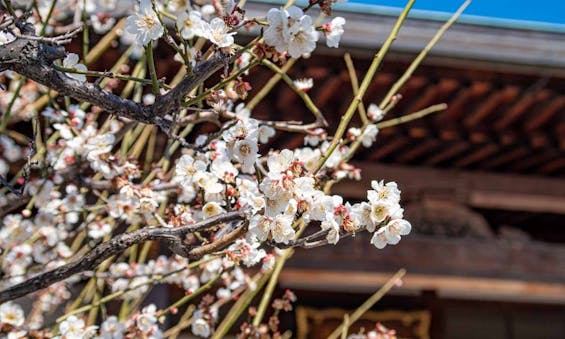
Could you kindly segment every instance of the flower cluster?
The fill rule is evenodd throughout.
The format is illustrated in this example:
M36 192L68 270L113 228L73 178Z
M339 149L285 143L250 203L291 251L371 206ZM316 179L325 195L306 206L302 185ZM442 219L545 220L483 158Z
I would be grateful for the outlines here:
M93 267L37 291L28 308L10 301L0 305L0 335L16 338L30 336L73 338L160 338L167 334L167 316L192 303L191 320L182 325L197 336L208 337L215 333L225 308L246 292L258 290L260 278L270 274L287 247L335 244L345 237L362 232L371 234L371 243L380 248L397 243L411 228L400 206L400 191L394 182L373 181L365 202L351 203L329 192L332 182L360 178L360 170L349 162L359 144L369 148L376 140L383 111L373 104L368 107L366 125L348 128L346 137L329 135L318 115L312 128L295 122L258 120L252 104L243 102L252 88L249 69L267 59L277 63L291 58L308 57L314 50L319 39L324 37L328 47L338 47L346 20L337 16L320 25L307 12L315 3L303 9L296 6L270 10L265 17L249 17L232 1L90 0L38 1L12 0L13 10L43 35L54 36L66 27L88 24L96 34L107 34L89 56L68 53L53 62L53 75L82 95L73 96L74 91L58 91L71 96L60 100L47 88L8 70L0 74L0 81L7 84L0 98L2 127L10 130L0 136L0 170L3 186L0 196L1 227L0 232L0 292L49 270L66 268L128 233L145 234L156 231L160 240L134 244ZM174 111L166 111L150 126L133 121L130 108L152 113L167 95L181 90L156 76L152 47L167 43L176 53L174 60L183 63L178 75L189 80L200 77L207 81L175 98ZM278 312L290 311L296 296L288 292L272 304L274 315L259 326L244 324L242 333L279 336ZM187 297L170 303L169 307L145 300L154 285L165 284L184 292ZM276 148L272 141L288 131L304 133L304 145L292 149ZM123 54L111 71L96 71L96 58L111 48ZM0 46L10 45L22 33L1 14ZM225 75L213 85L205 65L213 57L226 57ZM236 44L237 32L256 26L265 32L244 47ZM113 98L110 107L125 105L114 111L99 103L76 101L92 92ZM304 99L314 84L313 79L285 80ZM241 218L192 230L194 223L206 224L224 214L239 214ZM14 124L34 119L27 136ZM91 48L88 32L83 37L84 51ZM318 3L326 14L334 1ZM64 308L68 313L53 318L49 313ZM14 197L20 195L22 204L12 207ZM34 152L25 152L27 139L37 141L28 145ZM113 29L125 17L123 29ZM12 187L22 187L21 194Z

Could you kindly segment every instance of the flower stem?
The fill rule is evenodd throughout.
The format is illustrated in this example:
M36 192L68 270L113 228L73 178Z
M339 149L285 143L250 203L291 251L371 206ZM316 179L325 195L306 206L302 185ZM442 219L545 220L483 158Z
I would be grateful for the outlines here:
M393 288L396 283L406 274L406 270L401 269L396 273L375 293L369 298L353 313L348 317L348 322L347 326L353 324L364 314L389 291ZM339 327L334 330L327 338L330 339L337 339L340 335L346 328L346 324L342 323Z
M159 92L159 82L157 77L154 59L153 52L153 45L152 41L150 41L147 46L145 50L146 50L147 64L148 64L149 72L151 77L153 94L158 96Z
M350 121L358 106L362 101L363 97L369 86L376 72L383 60L393 42L396 38L400 29L415 1L416 0L410 0L407 4L397 20L391 32L384 43L381 49L376 53L370 66L362 82L358 93L353 99L346 112L342 117L337 130L328 149L319 161L318 165L313 173L316 174L321 170L326 162L337 147L341 143L341 139L345 132Z

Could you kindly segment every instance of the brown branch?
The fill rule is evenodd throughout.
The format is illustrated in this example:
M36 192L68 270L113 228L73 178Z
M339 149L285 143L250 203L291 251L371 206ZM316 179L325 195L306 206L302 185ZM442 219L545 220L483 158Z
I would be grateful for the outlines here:
M110 180L94 180L90 178L80 178L85 186L97 190L102 190L112 192L119 192L120 188L117 182ZM140 189L145 187L149 187L153 191L157 192L162 191L169 191L178 189L180 187L178 183L172 182L165 182L161 183L152 185L136 185L136 187Z
M57 268L37 275L23 282L13 286L0 292L0 304L26 295L47 287L81 272L92 270L108 258L121 253L133 245L152 240L173 240L177 242L181 241L185 238L187 234L199 231L224 223L245 220L247 216L242 211L236 211L227 213L204 220L195 224L176 228L145 228L133 232L121 234L108 241L99 244L79 259ZM246 229L245 224L218 241L221 245L211 246L216 243L208 244L205 250L194 249L188 253L193 253L193 257L201 256L224 247L226 242L235 240L233 233L239 230ZM239 236L243 233L238 233Z
M1 207L0 210L0 218L1 218L13 211L14 211L26 205L29 201L31 197L27 194L22 195L24 196L19 196L15 194L9 194L7 195L6 196L6 204Z
M217 71L233 62L238 55L230 56L218 51L208 59L195 66L192 73L185 76L180 83L167 93L157 97L154 105L145 105L119 96L104 90L94 83L78 81L55 69L53 62L66 56L65 48L58 46L49 46L42 37L32 38L34 34L33 30L24 32L25 38L19 38L14 41L3 46L0 50L0 71L9 69L58 92L59 94L90 103L118 116L149 124L154 124L166 129L173 122L169 118L181 110L181 104L192 90L202 83Z
M219 251L229 246L236 240L242 236L247 232L249 223L246 221L240 226L224 236L218 240L206 245L201 246L197 248L191 250L188 254L188 258L191 260L198 260L204 256L204 255Z
M81 25L60 35L52 37L46 37L33 35L21 34L17 32L13 32L16 38L31 40L37 41L52 45L62 45L70 43L74 37L80 33L83 29L82 25Z
M320 239L326 236L329 232L329 230L321 230L308 236L303 237L295 240L290 241L286 244L277 243L270 241L269 243L272 247L276 247L280 249L295 248L303 248L308 249L328 245L329 241L326 239ZM355 231L342 233L340 231L340 239L346 238L360 232L364 230L364 227Z

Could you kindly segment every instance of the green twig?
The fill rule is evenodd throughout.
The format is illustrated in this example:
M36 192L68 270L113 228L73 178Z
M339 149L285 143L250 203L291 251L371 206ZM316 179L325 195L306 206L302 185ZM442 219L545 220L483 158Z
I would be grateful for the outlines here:
M304 102L306 106L312 113L316 119L316 121L327 127L327 122L318 107L314 103L308 94L297 87L292 79L280 68L271 62L263 58L262 63L278 75L280 75L283 80Z
M282 78L281 73L277 73L272 77L269 80L266 85L262 87L260 91L247 103L246 108L252 111L256 105L260 103L263 99L274 87ZM293 66L297 59L291 58L281 69L282 74L287 73L289 69Z
M344 56L344 60L346 64L348 71L352 87L353 93L355 95L357 95L359 91L359 87L358 80L355 68L350 54L346 53ZM365 107L363 103L364 102L360 102L358 107L358 111L363 124L364 125L369 123L369 120L367 116Z
M354 323L364 314L389 291L390 291L399 280L406 274L406 270L401 269L389 279L386 284L382 286L379 290L368 299L352 314L348 318L349 326ZM327 337L329 339L337 339L342 332L347 329L344 322Z
M347 129L347 127L357 108L369 86L377 70L393 42L396 38L400 29L415 1L416 0L410 0L407 4L397 20L391 32L387 38L379 52L375 55L371 64L364 78L357 94L352 101L346 112L342 117L337 130L328 149L321 158L314 172L314 174L318 173L323 167L326 162L337 147L341 143L341 139Z
M444 103L440 104L434 105L413 113L402 116L397 118L391 119L377 123L376 126L380 129L388 128L394 126L402 124L418 119L422 118L430 114L444 110L447 108L447 104Z
M257 309L256 314L253 320L253 326L259 326L270 303L272 295L278 281L279 276L286 261L292 254L292 250L288 249L278 258L275 266L273 270L268 284L265 289L264 293L258 308Z
M155 95L159 95L159 81L157 77L153 53L153 45L152 41L150 41L145 49L146 51L147 62L150 75L152 83L153 88L152 86L153 94Z
M410 78L414 71L420 64L427 55L432 48L438 41L444 33L457 19L467 7L471 2L471 0L466 0L460 7L451 17L436 33L433 37L410 65L406 71L397 82L393 85L389 91L382 100L379 106L382 108L388 104L391 99L406 82Z
M248 288L232 306L229 311L220 324L217 328L215 334L210 338L215 339L220 339L225 337L229 330L237 320L246 310L246 309L252 300L263 287L270 277L270 273L266 273L268 274L258 275L253 279L256 283L255 289Z

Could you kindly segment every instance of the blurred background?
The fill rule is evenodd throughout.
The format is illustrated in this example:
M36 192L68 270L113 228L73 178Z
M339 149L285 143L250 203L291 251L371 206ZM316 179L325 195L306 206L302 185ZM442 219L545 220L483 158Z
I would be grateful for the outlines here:
M355 165L362 169L363 181L339 184L334 191L353 201L364 200L371 179L395 180L402 190L407 219L413 223L413 233L396 245L377 250L362 236L341 240L339 245L297 252L281 276L279 289L292 288L298 296L298 308L287 320L299 338L324 338L343 318L344 313L355 309L399 268L406 268L408 272L401 287L397 287L373 308L353 329L372 329L376 320L398 331L401 338L565 338L565 4L561 1L502 1L474 0L460 20L448 31L400 92L402 98L387 118L399 117L438 103L448 103L447 110L404 125L381 130L374 148L364 151L356 158ZM346 18L345 32L339 49L318 49L314 57L300 61L289 72L292 78L314 78L314 88L309 92L334 129L352 98L351 81L342 55L350 52L360 79L393 25L406 1L357 1L337 4L333 13ZM378 103L439 28L463 1L419 0L365 96L365 104ZM279 84L269 97L255 108L254 114L300 120L306 110L301 100L285 84ZM281 134L275 142L280 146L295 147L303 143L301 135ZM258 67L253 75L255 90L260 89L273 74ZM264 12L279 1L250 2L247 7L248 14Z

